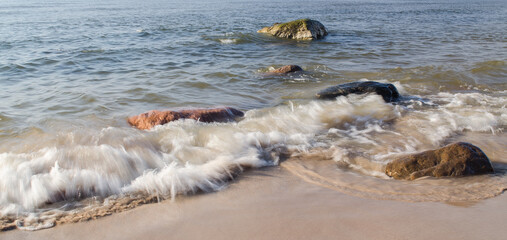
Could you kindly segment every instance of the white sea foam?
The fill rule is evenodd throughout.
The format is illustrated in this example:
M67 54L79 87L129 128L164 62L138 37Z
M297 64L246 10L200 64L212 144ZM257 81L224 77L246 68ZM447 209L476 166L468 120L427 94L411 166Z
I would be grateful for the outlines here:
M230 44L237 43L238 40L236 39L219 39L220 42L224 44Z
M422 107L421 102L416 100L407 101L405 106L401 105L394 107L392 114L396 115L396 120L392 122L378 121L378 117L369 120L364 124L355 121L353 125L346 125L342 127L329 129L328 134L333 138L334 160L339 163L369 175L382 176L383 172L382 166L397 156L408 153L413 153L429 149L439 148L447 139L467 131L493 133L503 132L507 122L507 110L504 106L507 102L507 98L490 96L479 93L440 93L434 96L430 96L426 107Z
M388 104L375 94L340 97L333 101L313 101L297 104L290 102L286 105L265 109L250 110L239 123L203 123L190 120L180 120L146 131L120 127L109 127L99 130L92 129L68 131L68 127L58 133L50 132L37 136L36 144L21 151L0 153L0 211L1 215L38 213L46 203L78 199L93 196L107 197L113 195L139 193L156 194L163 198L200 191L214 191L223 188L225 182L246 167L260 167L278 164L280 152L305 151L313 147L330 147L334 152L335 161L368 175L381 176L382 165L395 155L410 152L414 152L439 145L449 137L464 131L486 131L501 132L507 123L506 99L475 93L441 93L428 98L432 103L425 106L413 99L403 104Z
M0 173L3 177L0 194L2 214L31 212L49 202L77 199L90 196L105 196L139 191L164 196L199 191L213 191L221 188L225 180L233 176L233 172L244 167L258 167L277 164L280 147L295 151L303 151L312 146L315 137L330 126L366 120L372 118L385 118L383 111L391 111L393 107L380 101L378 96L373 95L366 97L342 98L336 101L316 101L296 106L281 106L270 109L251 110L247 112L244 120L238 123L207 124L188 120L181 120L157 127L150 131L116 128L106 128L99 131L62 132L58 140L48 141L48 145L30 153L0 153Z

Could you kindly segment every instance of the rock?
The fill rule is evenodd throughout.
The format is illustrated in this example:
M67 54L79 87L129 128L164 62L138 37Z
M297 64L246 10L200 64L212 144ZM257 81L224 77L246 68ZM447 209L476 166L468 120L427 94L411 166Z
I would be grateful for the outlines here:
M137 128L142 130L149 129L156 125L162 125L167 123L173 121L180 119L192 119L203 122L225 122L234 121L238 117L244 116L244 112L233 108L228 107L224 108L204 109L196 109L176 111L162 111L154 110L135 116L129 117L127 121L131 125Z
M269 72L269 73L284 74L290 73L293 72L302 71L304 70L300 67L296 65L285 65L285 66L278 68Z
M417 178L425 176L440 177L452 176L452 177L483 174L490 173L494 173L491 163L487 156L477 147L469 143L462 142L458 142L436 150L431 150L403 157L397 159L387 164L385 172L387 175L397 179L402 179L413 180Z
M297 20L285 23L276 23L270 27L265 27L258 31L260 33L267 33L277 37L302 40L306 40L319 39L324 38L328 34L324 26L319 22L314 20L306 19Z
M356 94L375 93L382 96L385 102L393 102L398 100L400 96L395 86L391 84L388 84L371 81L367 81L363 82L355 82L337 85L337 86L330 87L319 92L318 92L316 96L321 99L333 99L339 96L345 96L349 94Z

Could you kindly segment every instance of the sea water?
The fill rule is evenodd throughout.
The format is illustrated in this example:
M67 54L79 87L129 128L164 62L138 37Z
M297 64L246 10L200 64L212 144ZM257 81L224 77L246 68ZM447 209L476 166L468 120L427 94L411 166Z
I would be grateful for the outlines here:
M83 213L99 216L145 202L200 192L219 191L245 169L281 165L309 182L362 197L409 201L472 201L496 196L507 189L507 135L504 131L507 125L507 5L502 1L263 1L184 1L138 0L76 1L3 0L0 4L0 190L0 214L2 226L7 228L13 224L24 229L37 229L52 226L57 221L79 221ZM437 148L456 141L469 141L482 148L492 161L497 174L460 179L426 179L410 182L389 179L383 172L384 165L399 155ZM128 125L125 118L155 109L170 110L230 106L247 112L240 121L228 123L203 123L190 120L180 120L148 130L138 130ZM403 97L401 103L386 103L377 95L352 95L329 101L315 100L315 93L327 87L348 82L370 80L395 84ZM285 40L257 33L261 27L301 18L310 18L322 22L330 33L325 39L314 41ZM304 161L304 153L326 156L337 168L320 168ZM286 64L298 64L305 72L286 75L269 75L268 71ZM303 156L298 160L289 156Z

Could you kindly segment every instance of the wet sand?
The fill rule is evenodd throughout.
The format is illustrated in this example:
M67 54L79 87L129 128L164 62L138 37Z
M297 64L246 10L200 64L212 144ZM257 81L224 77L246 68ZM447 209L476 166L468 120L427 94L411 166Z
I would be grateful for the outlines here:
M507 197L505 193L497 197L481 201L456 204L429 202L405 202L389 200L377 200L355 197L334 190L309 183L297 177L284 168L282 162L282 166L247 171L225 189L219 192L178 198L174 201L168 200L159 203L144 205L131 210L92 221L60 225L53 228L33 232L16 230L0 233L0 238L4 240L39 239L491 239L505 239L507 235L505 224L507 220Z

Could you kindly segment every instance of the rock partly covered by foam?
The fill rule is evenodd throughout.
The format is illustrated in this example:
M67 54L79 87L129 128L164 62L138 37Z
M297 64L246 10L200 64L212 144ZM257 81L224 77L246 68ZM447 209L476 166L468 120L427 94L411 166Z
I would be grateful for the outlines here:
M328 33L323 24L317 21L309 19L301 19L293 21L284 23L276 23L270 27L265 27L258 31L260 33L265 33L270 34L277 37L293 39L304 40L320 39L325 37Z
M303 70L300 66L294 65L286 65L279 68L275 69L271 71L268 72L270 73L281 74L285 74L299 71L303 71Z
M469 143L462 142L458 142L436 150L431 150L403 157L397 159L387 164L386 170L386 174L396 179L407 179L412 180L423 176L442 177L450 176L454 177L459 176L473 175L490 173L494 173L491 163L487 156L483 153L481 149Z
M386 102L393 102L398 100L400 96L395 86L391 84L382 83L371 81L367 81L363 82L355 82L337 85L337 86L330 87L319 92L318 92L316 96L321 99L333 99L339 96L345 96L349 94L356 94L375 93L382 96Z
M149 129L157 125L162 125L167 123L173 121L180 119L192 119L203 122L225 122L234 121L238 117L244 116L244 113L242 111L229 107L224 108L204 109L195 109L176 111L162 111L154 110L135 116L129 117L127 121L131 125L139 129Z

